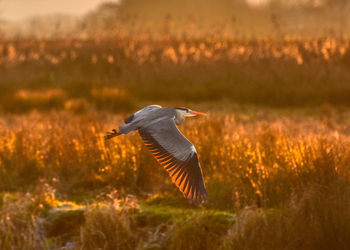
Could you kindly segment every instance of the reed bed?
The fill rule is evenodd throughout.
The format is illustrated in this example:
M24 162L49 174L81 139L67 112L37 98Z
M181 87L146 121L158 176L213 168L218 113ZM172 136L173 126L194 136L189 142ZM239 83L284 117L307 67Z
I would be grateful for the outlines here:
M165 39L161 40L143 39L81 40L55 40L41 41L33 40L1 41L0 46L0 71L2 76L0 80L0 113L26 113L34 109L41 110L75 110L78 114L94 109L115 112L129 112L141 103L158 102L176 103L211 102L219 103L223 101L247 105L257 105L267 107L307 107L328 104L339 106L349 106L350 99L348 66L349 58L349 39L329 36L322 38L310 38L300 37L275 39L271 38L229 40L201 39Z
M262 120L252 117L245 118L243 114L224 115L212 113L207 119L188 119L182 129L183 133L195 144L199 153L208 189L223 184L223 190L215 188L217 192L223 192L232 203L239 202L242 206L254 204L265 207L281 204L282 198L287 199L293 191L308 183L308 175L318 174L321 182L338 175L347 178L348 174L347 169L349 153L348 119L343 114L343 121L339 122L325 115L314 119L295 120L287 116L283 118L269 118L272 120ZM0 134L2 143L0 150L1 160L1 189L20 190L34 184L41 179L51 180L64 192L71 192L78 188L92 189L110 185L135 192L143 190L151 190L157 186L175 190L163 171L145 148L137 133L118 137L110 141L104 141L103 136L105 132L122 124L122 117L99 113L80 116L65 112L42 114L35 112L29 115L14 115L1 118ZM220 194L212 193L213 199Z
M349 39L330 36L325 38L235 39L159 39L139 38L103 40L13 40L0 42L0 249L236 249L349 249L350 215L348 211L350 187L350 121L348 109L350 99L348 66L349 60ZM155 103L173 107L184 106L209 113L208 117L189 119L179 128L197 147L209 196L208 203L197 206L189 204L147 150L136 132L107 141L102 140L105 133L123 123L124 116L146 105Z
M104 132L122 123L122 116L99 113L87 115L76 115L66 112L40 113L35 112L27 115L10 115L0 119L0 135L2 143L0 150L0 187L2 191L1 219L8 222L2 225L0 240L2 246L14 246L26 248L27 244L40 244L49 248L50 244L72 244L76 247L81 243L86 250L91 246L112 249L131 249L149 244L167 244L172 249L181 249L187 244L192 244L194 248L212 249L214 243L229 249L234 246L238 249L255 249L259 244L266 249L275 244L282 244L289 233L302 237L297 227L308 226L306 234L313 238L286 239L292 250L298 243L313 248L318 240L323 239L324 244L339 244L336 246L349 246L346 236L350 229L349 225L340 218L349 216L347 209L350 178L349 164L350 156L348 114L329 111L332 115L326 113L319 116L271 114L261 117L261 113L243 114L210 113L207 119L188 119L180 129L194 144L198 151L210 200L198 210L186 209L189 205L145 147L136 132L127 136L122 136L110 141L103 141ZM61 206L64 202L72 201L84 204L82 210L67 217L84 227L70 230L64 223L48 230L43 218L50 218L50 210ZM157 215L162 206L184 207L183 215L169 213L170 220L160 215L160 219L143 212L150 204ZM217 227L217 233L209 231L213 240L200 243L195 240L207 234L197 229L195 234L188 238L193 224ZM117 215L125 196L134 209L126 215ZM265 237L272 237L273 231L269 234L269 229L279 231L273 243L266 241ZM110 201L94 204L102 193ZM235 213L237 217L217 214L219 210ZM23 236L13 236L10 230L23 230ZM144 230L154 233L154 237L146 238ZM328 223L343 236L338 235L327 227ZM102 230L103 235L99 235L94 230ZM142 200L141 209L136 197ZM64 234L68 232L72 235L67 238ZM163 229L157 228L165 222ZM253 241L247 244L247 238Z

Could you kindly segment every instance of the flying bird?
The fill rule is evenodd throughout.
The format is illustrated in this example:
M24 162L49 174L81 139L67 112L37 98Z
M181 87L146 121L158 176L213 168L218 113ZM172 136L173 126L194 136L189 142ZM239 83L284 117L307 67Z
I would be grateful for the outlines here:
M124 119L125 125L119 126L119 132L115 129L105 135L104 139L109 139L122 134L127 134L132 131L137 130L146 145L156 159L165 169L169 174L172 180L187 199L200 204L208 198L203 179L202 170L198 158L196 149L193 145L178 129L176 125L182 124L186 117L190 117L200 115L202 116L207 114L186 108L164 108L158 105L150 105L140 110L128 117Z

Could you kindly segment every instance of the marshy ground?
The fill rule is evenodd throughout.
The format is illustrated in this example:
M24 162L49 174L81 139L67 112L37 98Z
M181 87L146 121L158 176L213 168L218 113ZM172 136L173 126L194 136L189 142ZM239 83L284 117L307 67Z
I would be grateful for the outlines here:
M330 37L323 38L212 40L201 39L184 40L120 39L104 41L56 40L10 40L0 42L0 249L350 249L350 95L348 66L350 58L349 39ZM124 116L148 104L159 104L173 107L184 106L209 113L208 117L189 119L179 128L197 148L209 197L208 202L199 206L188 203L145 147L137 133L118 137L110 141L103 141L104 133L123 123Z

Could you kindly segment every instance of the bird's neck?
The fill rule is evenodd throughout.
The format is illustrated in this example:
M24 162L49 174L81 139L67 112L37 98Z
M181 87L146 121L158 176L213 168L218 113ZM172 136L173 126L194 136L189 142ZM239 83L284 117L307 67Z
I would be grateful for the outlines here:
M175 117L175 123L178 125L182 124L184 122L185 118L184 116L180 111L176 110Z

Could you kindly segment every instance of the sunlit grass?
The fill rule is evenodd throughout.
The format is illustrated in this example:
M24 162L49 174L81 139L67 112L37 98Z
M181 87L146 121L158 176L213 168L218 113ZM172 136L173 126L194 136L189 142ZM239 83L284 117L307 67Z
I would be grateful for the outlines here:
M209 196L208 203L198 207L187 203L165 172L151 156L136 133L109 141L103 141L104 132L122 123L122 117L96 113L92 115L74 115L70 113L33 113L29 115L16 115L0 118L0 137L3 142L0 147L1 213L0 242L4 248L10 246L41 248L70 244L85 249L108 248L134 249L154 246L181 249L187 246L204 249L221 248L256 249L256 245L266 248L287 244L291 249L301 244L305 248L317 249L320 245L346 247L349 243L346 236L350 229L346 219L349 215L347 209L350 178L349 164L350 156L347 113L335 113L333 109L313 115L299 114L289 115L271 112L262 118L260 113L239 112L235 114L211 113L205 119L188 119L181 129L197 148ZM205 241L196 240L207 236ZM306 233L300 228L308 228Z
M300 120L287 116L281 119L271 118L265 121L253 118L246 118L245 114L228 115L212 113L209 118L188 120L182 129L185 135L191 140L198 150L208 188L223 184L227 190L231 190L228 197L232 203L239 202L242 206L253 203L260 206L279 205L283 197L299 185L306 184L301 177L316 174L322 182L335 175L347 178L347 161L350 154L348 147L350 140L346 132L348 128L345 122L338 122L333 118L326 118L322 114L321 118ZM3 143L0 148L1 189L20 189L34 184L40 179L53 180L58 189L64 192L72 192L80 188L91 190L109 185L136 193L140 188L146 191L172 189L172 184L145 148L136 132L126 136L121 136L109 141L104 141L103 136L105 132L122 124L122 117L99 114L78 116L71 113L54 113L45 114L35 113L28 115L3 117L1 121L0 136ZM221 190L216 190L212 196L220 195Z
M10 63L13 65L31 62L35 63L43 62L54 65L63 64L69 62L78 62L82 59L88 64L114 64L119 65L126 60L129 60L140 65L148 63L154 64L158 63L187 64L203 61L208 63L219 61L252 61L268 58L286 61L292 61L298 64L302 64L306 61L313 60L320 61L331 61L340 60L347 56L349 48L349 42L347 38L341 38L329 36L321 38L310 38L298 36L290 37L287 36L280 39L267 38L247 39L241 39L237 40L231 39L190 39L186 40L172 39L157 40L140 38L122 39L117 39L118 43L114 43L110 40L92 40L86 41L68 40L64 43L55 40L49 41L19 41L15 43L8 41L2 42L1 46L3 52L0 57L1 64L6 64Z
M270 38L230 40L196 39L172 39L158 40L146 39L96 40L82 41L76 40L58 41L1 41L3 53L0 53L0 66L1 74L0 113L24 113L35 109L44 111L49 110L69 110L82 113L97 109L115 112L130 112L140 103L159 102L216 102L224 100L235 103L279 107L303 107L330 104L338 106L349 106L350 94L348 84L349 39L329 36L322 38L309 38L301 37L274 39ZM52 63L52 57L61 59Z
M350 216L348 211L350 178L350 117L347 108L350 104L348 63L349 59L349 39L326 37L322 39L284 37L280 39L217 40L209 39L166 39L154 40L146 38L112 41L81 41L75 40L53 41L1 41L0 66L0 249L53 249L63 247L70 249L276 249L282 248L293 249L349 248ZM136 132L107 141L103 139L104 133L122 124L124 116L144 106L156 103L172 106L186 106L210 113L206 118L188 120L179 128L195 146L198 152L209 197L208 203L198 206L188 203L145 147Z

